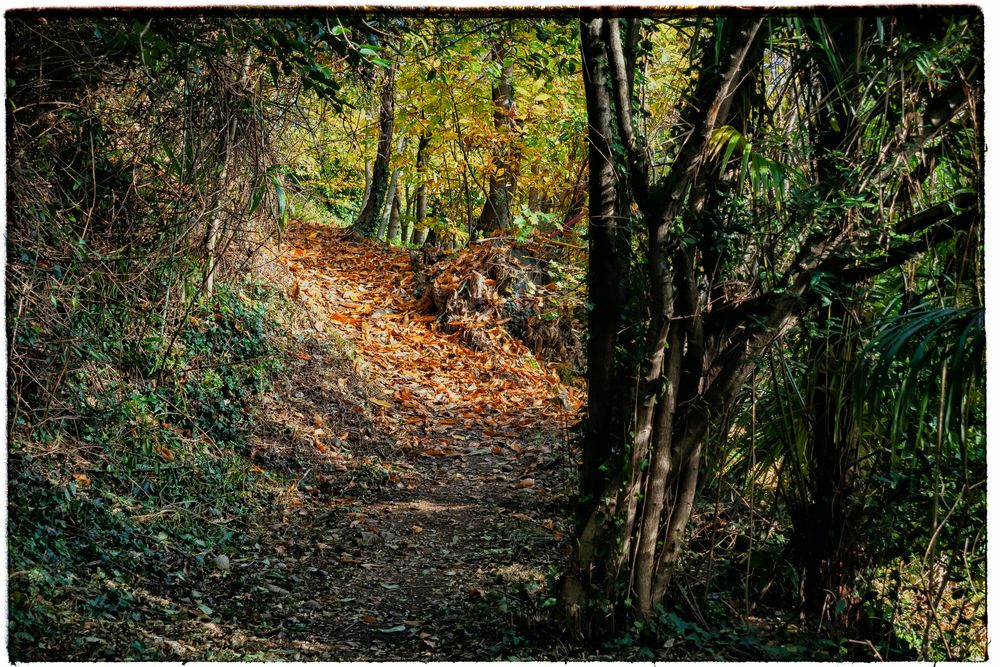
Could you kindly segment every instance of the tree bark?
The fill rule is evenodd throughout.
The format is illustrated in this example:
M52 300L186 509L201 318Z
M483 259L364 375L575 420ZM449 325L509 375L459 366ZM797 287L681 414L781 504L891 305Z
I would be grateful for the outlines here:
M413 227L413 233L412 243L422 245L427 237L426 220L427 216L428 196L426 180L426 156L431 137L430 132L425 132L419 137L416 161L416 170L418 181L416 197L416 212Z
M207 298L214 294L214 286L218 265L218 246L224 224L222 211L226 203L229 186L229 171L232 160L232 147L237 135L238 121L234 111L226 108L227 119L220 132L218 152L220 169L218 183L213 202L212 217L208 226L206 242L206 267L204 293ZM250 53L245 56L239 71L238 90L245 90L249 81ZM227 108L232 99L231 94L227 93L224 97Z
M394 194L392 202L391 210L388 227L388 231L385 238L386 242L391 244L395 239L399 238L400 230L400 224L401 210L400 202L401 198L398 189Z
M614 418L613 373L617 333L621 323L621 304L618 291L620 264L616 239L619 231L615 205L617 196L614 171L611 159L611 124L610 99L607 94L605 61L601 54L600 35L603 19L593 19L581 24L581 46L584 64L584 82L588 119L589 207L589 250L588 287L591 309L588 321L588 408L581 475L581 519L593 509L606 482L601 465L611 454L618 440L612 429Z
M209 223L206 241L206 261L204 289L204 295L208 298L213 295L218 262L217 249L223 226L223 216L222 212L229 183L228 173L231 160L232 143L235 139L236 127L236 122L235 118L230 117L220 133L219 148L219 160L220 166L219 179L214 199L212 216Z
M405 214L401 219L400 224L399 245L405 245L410 242L410 238L412 229L411 222L413 218L414 206L414 189L411 184L405 191L406 199Z
M611 627L635 591L635 613L644 618L663 599L680 553L697 486L701 444L717 408L733 396L748 373L740 357L706 356L694 261L683 244L670 243L670 233L689 188L695 189L712 131L725 122L733 93L760 21L743 22L723 54L723 63L717 74L702 74L692 106L703 111L665 179L653 186L648 159L633 129L631 79L627 71L635 57L622 44L618 20L597 18L583 21L581 35L590 138L590 276L589 403L580 493L590 501L579 527L576 547L563 583L560 600L571 633ZM615 349L620 318L619 263L615 258L622 249L614 220L618 219L611 142L611 102L617 131L625 150L629 187L645 223L649 320L643 343L643 362L634 402L617 402L627 410L621 434L634 433L617 449L611 419L623 381L632 374L627 364L617 363Z
M370 237L376 234L385 201L389 177L389 163L392 144L394 113L394 94L395 68L391 67L386 72L380 96L379 136L377 154L372 170L371 188L369 196L352 228L355 233L363 237Z
M381 221L376 236L379 240L386 238L386 234L392 213L392 209L397 193L397 187L399 179L402 173L402 168L396 168L392 173L386 194L385 199L384 211L380 217Z
M503 31L508 34L498 35L493 41L491 49L493 59L500 70L499 78L492 87L491 94L494 109L493 122L497 137L493 158L494 170L489 179L489 192L476 226L480 233L487 234L496 229L506 229L510 225L512 201L515 193L517 172L515 141L516 137L514 94L514 67L511 57L512 47L509 24Z

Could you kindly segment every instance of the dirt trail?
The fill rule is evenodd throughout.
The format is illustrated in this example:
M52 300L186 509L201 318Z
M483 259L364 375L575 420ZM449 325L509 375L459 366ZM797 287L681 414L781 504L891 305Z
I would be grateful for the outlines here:
M293 291L308 307L319 339L348 340L366 387L321 344L306 345L292 361L286 381L268 398L267 417L253 455L264 469L286 469L300 479L283 494L282 518L268 532L257 553L233 560L232 570L218 575L216 593L231 592L229 615L242 620L242 628L221 630L215 641L224 652L265 659L451 659L490 659L491 646L513 632L514 610L550 595L544 585L565 552L571 466L567 429L579 407L580 394L560 384L554 371L535 361L525 347L498 328L488 333L497 344L493 351L476 352L458 342L458 333L443 334L417 298L409 253L351 240L340 229L301 225L289 231L285 263L296 279Z

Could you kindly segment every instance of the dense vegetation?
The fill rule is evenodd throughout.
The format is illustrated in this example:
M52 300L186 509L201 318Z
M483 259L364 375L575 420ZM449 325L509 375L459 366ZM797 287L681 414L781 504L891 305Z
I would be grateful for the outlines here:
M319 488L330 508L349 496L362 511L406 487L408 464L389 463L408 447L421 452L413 466L455 465L450 446L468 441L467 456L496 456L510 446L533 476L500 480L544 513L531 519L552 543L515 553L550 570L515 592L462 591L469 613L442 603L437 622L453 625L450 648L409 620L378 631L418 642L393 657L480 658L985 659L986 499L982 15L955 6L879 12L819 11L536 16L424 12L7 14L7 234L6 301L10 647L14 659L275 658L290 655L256 644L179 648L167 630L197 616L228 638L243 611L214 611L200 590L185 612L173 592L211 569L254 549L296 550L272 535ZM323 376L329 414L292 413L309 426L311 456L350 450L351 466L325 459L325 473L274 445L301 437L275 414L303 362ZM418 428L402 362L385 360L413 320L427 327L416 364L458 378L447 411ZM523 412L549 404L552 434L561 429L584 397L566 453L555 455L540 420L531 443ZM474 474L462 465L449 471L452 493L477 498ZM314 636L277 605L264 627ZM508 395L473 390L501 367ZM357 646L335 659L382 656ZM461 540L465 563L497 550L476 551ZM321 544L329 524L299 534ZM460 528L431 531L454 545ZM348 514L330 520L354 527L365 521ZM434 351L455 343L462 359ZM367 581L391 591L409 584Z

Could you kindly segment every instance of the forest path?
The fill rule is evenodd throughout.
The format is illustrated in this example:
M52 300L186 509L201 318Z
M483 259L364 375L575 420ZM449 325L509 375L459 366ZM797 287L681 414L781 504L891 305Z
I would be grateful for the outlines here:
M539 603L547 595L546 577L556 571L568 540L567 510L572 492L568 429L581 397L498 326L489 333L495 344L490 351L474 351L439 329L424 300L415 298L415 276L409 252L354 240L341 229L300 224L289 229L283 261L296 280L292 292L305 303L322 338L347 340L364 381L334 364L319 346L297 354L285 381L269 399L268 416L253 455L266 468L284 467L300 479L285 495L281 522L272 527L259 555L234 565L236 579L256 578L256 586L242 598L254 621L221 643L244 656L292 660L486 659L513 623L513 609L523 602Z

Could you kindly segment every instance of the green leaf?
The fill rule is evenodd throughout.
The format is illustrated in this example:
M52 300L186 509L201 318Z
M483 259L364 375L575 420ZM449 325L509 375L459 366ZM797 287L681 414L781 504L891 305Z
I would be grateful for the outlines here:
M387 634L393 633L397 633L402 632L406 630L406 626L404 624L400 624L385 628L379 629L379 632Z
M251 196L251 201L249 211L251 215L256 212L266 190L266 180L262 178L257 181Z

